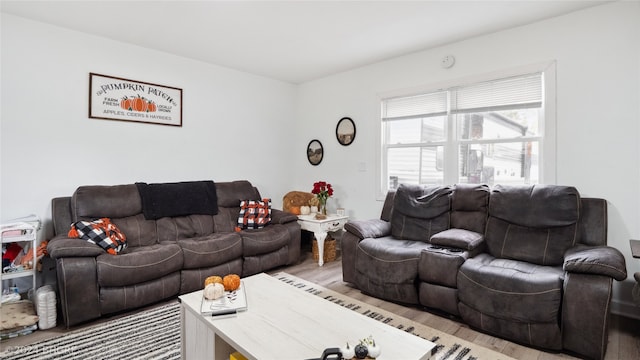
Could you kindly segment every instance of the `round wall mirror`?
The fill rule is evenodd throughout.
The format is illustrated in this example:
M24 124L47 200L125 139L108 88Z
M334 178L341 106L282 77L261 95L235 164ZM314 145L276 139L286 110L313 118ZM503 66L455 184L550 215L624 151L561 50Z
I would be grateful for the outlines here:
M307 149L307 157L310 164L316 166L322 161L323 157L323 147L320 141L316 139L309 141Z
M351 144L355 138L356 132L356 128L354 123L352 119L348 117L343 117L338 123L336 129L336 136L338 141L341 145L346 146Z

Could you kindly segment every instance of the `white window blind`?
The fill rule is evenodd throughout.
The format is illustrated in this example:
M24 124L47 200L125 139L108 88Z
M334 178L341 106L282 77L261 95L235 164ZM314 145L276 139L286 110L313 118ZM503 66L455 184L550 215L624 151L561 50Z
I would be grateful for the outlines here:
M517 108L537 108L542 106L542 74L538 73L532 75L509 78L479 83L467 86L463 86L451 89L455 99L452 109L452 113L465 113L507 110Z
M543 164L540 155L546 136L538 131L544 127L544 72L537 72L476 83L454 86L428 93L381 99L382 140L381 163L381 183L383 192L402 183L427 184L462 183L498 183L509 184L538 182Z
M382 117L383 121L408 119L413 118L419 118L446 115L447 111L447 92L436 92L434 93L422 94L413 96L385 99L382 103Z

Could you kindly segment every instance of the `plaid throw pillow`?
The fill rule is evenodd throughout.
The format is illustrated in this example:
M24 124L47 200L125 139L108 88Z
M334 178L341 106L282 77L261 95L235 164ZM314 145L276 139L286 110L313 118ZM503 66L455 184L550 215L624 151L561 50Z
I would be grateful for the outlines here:
M87 221L79 221L71 225L71 229L67 235L71 238L80 238L86 240L91 243L99 245L109 253L115 255L127 248L126 236L118 229L116 225L112 224L109 218L102 218L91 222Z
M239 231L243 229L255 229L262 228L270 222L271 218L271 200L266 198L261 201L253 200L245 200L241 201L240 206L241 209L239 215L237 226L235 230Z

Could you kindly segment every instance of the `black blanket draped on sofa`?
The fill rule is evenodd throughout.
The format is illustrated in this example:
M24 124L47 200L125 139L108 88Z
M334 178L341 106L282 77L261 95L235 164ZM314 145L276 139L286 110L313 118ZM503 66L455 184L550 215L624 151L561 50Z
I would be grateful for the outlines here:
M139 192L142 200L142 207L145 218L149 220L153 220L165 217L169 217L182 216L191 214L212 215L216 215L218 211L216 187L214 181L198 181L171 183L149 184L141 182L136 183Z

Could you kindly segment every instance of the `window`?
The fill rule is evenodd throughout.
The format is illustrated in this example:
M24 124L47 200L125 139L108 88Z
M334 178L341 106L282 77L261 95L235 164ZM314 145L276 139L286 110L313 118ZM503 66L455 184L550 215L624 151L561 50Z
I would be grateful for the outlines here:
M381 102L382 135L381 168L381 193L397 187L400 183L423 184L485 183L490 185L497 184L536 184L542 181L542 151L549 136L545 136L545 97L544 71L507 77L460 86L455 86L432 92L383 98Z

